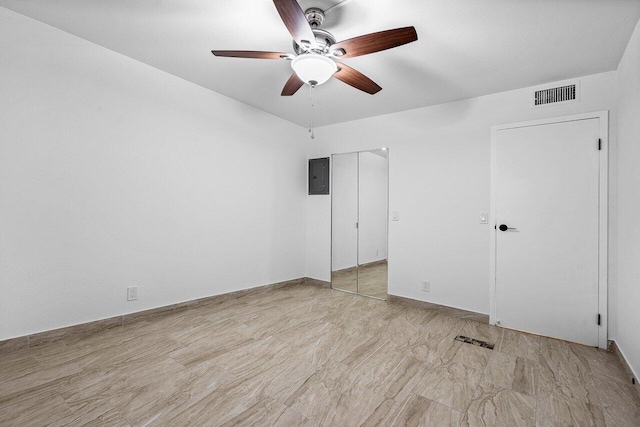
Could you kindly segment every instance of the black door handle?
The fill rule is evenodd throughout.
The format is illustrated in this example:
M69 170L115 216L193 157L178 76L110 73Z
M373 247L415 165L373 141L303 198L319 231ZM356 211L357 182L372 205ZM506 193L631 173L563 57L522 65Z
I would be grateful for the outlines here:
M512 230L516 230L516 228L509 227L505 224L501 224L498 228L502 231Z

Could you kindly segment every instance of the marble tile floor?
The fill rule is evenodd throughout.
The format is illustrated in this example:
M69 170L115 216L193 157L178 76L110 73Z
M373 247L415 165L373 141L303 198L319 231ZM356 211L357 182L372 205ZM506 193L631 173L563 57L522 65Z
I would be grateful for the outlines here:
M429 309L381 301L309 285L295 285L276 290L251 293L244 296L82 336L73 336L0 356L0 426L220 426L253 425L284 426L396 426L640 426L640 400L615 356L605 351L494 327L448 314L447 310ZM453 340L458 334L494 343L494 351Z

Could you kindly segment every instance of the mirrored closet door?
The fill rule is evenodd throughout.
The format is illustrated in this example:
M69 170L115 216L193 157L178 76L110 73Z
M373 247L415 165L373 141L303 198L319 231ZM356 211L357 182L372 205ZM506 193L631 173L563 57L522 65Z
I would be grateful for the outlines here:
M331 280L333 288L376 298L387 299L387 235L388 213L388 149L376 149L362 152L332 155L332 253Z

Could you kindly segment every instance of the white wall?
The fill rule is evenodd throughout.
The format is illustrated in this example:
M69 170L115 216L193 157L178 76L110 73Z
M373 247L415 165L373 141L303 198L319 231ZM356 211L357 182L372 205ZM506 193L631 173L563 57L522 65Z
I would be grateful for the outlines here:
M389 222L389 294L424 300L485 313L489 311L489 258L490 226L479 224L479 212L490 211L490 127L494 125L601 110L612 110L610 143L615 151L615 71L581 78L581 101L577 103L534 109L530 107L531 89L523 89L324 127L316 129L316 138L309 147L308 158L321 157L334 153L389 147L390 189L390 211L399 211L401 220ZM307 197L307 275L322 280L330 280L330 198ZM421 280L431 280L431 293L423 293L420 289Z
M615 338L617 344L634 371L637 380L640 373L640 334L637 329L640 324L640 153L640 23L638 23L617 70L618 76L617 96L618 106L618 152L617 185L617 225L618 229L617 262L617 294L615 310L617 324Z
M306 130L143 64L0 7L0 340L192 299L305 276ZM139 301L126 302L126 286L139 286Z

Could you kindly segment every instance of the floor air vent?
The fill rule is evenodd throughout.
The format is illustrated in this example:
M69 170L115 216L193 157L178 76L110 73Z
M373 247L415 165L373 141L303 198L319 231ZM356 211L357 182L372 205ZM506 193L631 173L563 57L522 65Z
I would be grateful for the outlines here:
M493 350L495 345L484 341L459 335L454 340L459 341L465 343L471 344L476 346Z
M565 102L576 101L578 95L577 84L571 84L558 87L539 90L534 91L533 98L533 105L534 107Z

